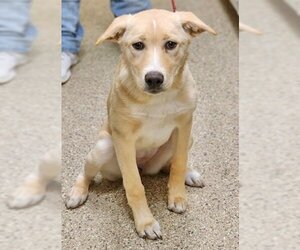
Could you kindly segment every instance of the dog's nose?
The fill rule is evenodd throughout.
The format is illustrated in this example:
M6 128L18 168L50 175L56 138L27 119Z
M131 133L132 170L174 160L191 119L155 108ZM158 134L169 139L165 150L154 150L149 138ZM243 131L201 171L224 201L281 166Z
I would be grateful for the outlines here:
M158 89L162 84L164 80L164 76L160 72L154 71L150 71L152 72L148 72L145 76L145 81L150 89Z

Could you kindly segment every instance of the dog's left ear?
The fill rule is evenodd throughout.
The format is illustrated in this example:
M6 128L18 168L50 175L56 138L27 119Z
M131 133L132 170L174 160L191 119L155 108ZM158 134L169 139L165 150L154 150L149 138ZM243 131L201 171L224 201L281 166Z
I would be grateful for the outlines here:
M114 20L103 34L100 36L96 42L96 45L98 45L102 43L102 42L106 40L114 42L118 42L118 41L122 36L125 33L128 22L129 18L130 20L131 15L123 15L114 19Z
M193 37L201 33L206 31L215 35L216 35L216 32L210 27L203 22L196 16L191 12L187 12L177 11L179 12L175 12L179 17L182 24L183 29L190 35Z

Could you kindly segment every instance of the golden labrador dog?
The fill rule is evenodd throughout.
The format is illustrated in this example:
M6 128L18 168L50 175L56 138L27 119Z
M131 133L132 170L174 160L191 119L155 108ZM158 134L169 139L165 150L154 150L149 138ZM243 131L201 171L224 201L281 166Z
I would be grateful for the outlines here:
M161 238L160 226L153 216L148 206L143 185L139 174L155 174L162 170L169 172L168 191L168 209L180 214L186 210L187 204L185 185L200 187L204 185L203 180L199 173L187 167L188 152L192 142L190 134L191 132L193 112L196 106L196 94L195 83L190 72L187 62L189 45L192 37L205 31L215 34L215 31L189 12L173 12L152 9L133 15L126 15L116 18L104 33L98 40L97 45L107 40L117 42L121 49L121 55L115 78L107 102L108 118L100 133L98 142L88 155L82 172L78 177L71 191L70 196L66 203L67 208L74 208L84 203L88 195L89 184L100 170L103 178L114 180L122 178L128 202L132 210L137 231L140 237L145 237L151 239Z

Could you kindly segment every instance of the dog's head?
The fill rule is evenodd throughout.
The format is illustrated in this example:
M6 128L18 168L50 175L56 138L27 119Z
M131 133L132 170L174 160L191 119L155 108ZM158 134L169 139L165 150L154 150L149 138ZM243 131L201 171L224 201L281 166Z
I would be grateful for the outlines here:
M187 58L188 52L188 48L191 38L205 31L216 34L214 30L208 26L199 19L191 12L171 12L164 10L156 10L152 10L144 11L134 15L126 15L116 18L104 33L98 40L96 44L99 44L106 40L117 42L121 48L123 60L125 63L125 67L121 68L121 77L127 78L129 73L136 85L145 92L153 94L159 93L171 87L177 74L182 70Z

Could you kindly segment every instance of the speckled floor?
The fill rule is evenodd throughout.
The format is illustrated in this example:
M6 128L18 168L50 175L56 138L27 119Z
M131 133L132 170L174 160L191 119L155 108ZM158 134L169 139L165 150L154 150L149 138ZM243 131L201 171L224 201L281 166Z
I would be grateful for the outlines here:
M167 176L162 175L143 178L149 205L152 212L161 225L164 240L154 242L138 238L135 232L132 216L125 197L125 193L121 182L112 183L107 181L97 182L93 185L87 202L76 210L67 210L62 206L62 249L238 249L238 243L238 87L238 19L232 7L225 1L189 1L177 1L178 10L191 10L219 33L217 37L205 33L195 40L191 47L190 60L190 67L198 86L199 101L195 117L193 130L195 142L190 154L190 164L202 173L207 185L204 189L188 188L189 207L185 214L180 215L169 212L166 207L167 195ZM85 28L85 36L80 57L80 63L74 67L72 79L64 86L62 91L63 137L63 198L65 198L82 166L86 155L95 143L100 126L106 115L106 99L119 53L118 49L115 45L105 44L100 47L93 46L96 40L114 18L109 10L108 1L84 0L82 4L82 22ZM170 9L169 1L153 1L154 7Z

